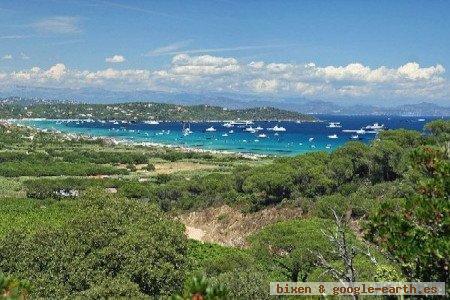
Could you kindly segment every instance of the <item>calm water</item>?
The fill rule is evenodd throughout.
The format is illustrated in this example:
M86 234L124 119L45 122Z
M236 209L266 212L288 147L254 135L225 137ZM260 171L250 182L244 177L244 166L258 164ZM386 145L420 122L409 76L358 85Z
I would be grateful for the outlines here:
M19 120L18 123L42 129L56 130L68 133L74 133L92 136L100 136L138 142L149 142L214 150L225 150L238 152L263 154L290 155L313 151L331 151L350 140L357 133L349 132L343 132L343 130L356 130L375 123L383 124L390 129L404 128L422 131L424 124L436 118L423 117L424 121L419 117L354 116L318 116L325 122L306 123L284 122L256 122L250 126L254 128L260 126L264 129L254 133L244 131L246 126L239 125L229 128L224 127L222 122L190 123L191 135L183 136L183 122L162 122L158 125L152 125L144 123L120 123L93 121L89 122L73 120L69 121L47 120ZM377 134L371 133L358 134L358 140L367 143L374 139ZM277 132L266 130L277 125L285 128L286 132ZM341 128L329 128L329 122L340 122ZM204 131L211 126L216 129L215 133ZM258 137L263 133L268 137ZM335 134L338 138L329 138Z

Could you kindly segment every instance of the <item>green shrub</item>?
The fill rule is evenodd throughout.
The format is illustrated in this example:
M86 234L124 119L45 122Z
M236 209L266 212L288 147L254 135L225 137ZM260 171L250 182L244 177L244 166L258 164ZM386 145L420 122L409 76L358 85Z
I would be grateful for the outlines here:
M10 232L0 240L0 269L19 278L27 278L32 284L32 296L47 298L72 298L83 293L94 294L105 291L107 285L120 282L120 286L116 289L112 286L108 290L111 296L138 295L136 285L141 293L151 296L169 295L181 290L185 275L187 246L183 225L168 220L152 205L129 200L94 194L91 198L79 200L81 214L60 228L41 229L29 235L19 231Z

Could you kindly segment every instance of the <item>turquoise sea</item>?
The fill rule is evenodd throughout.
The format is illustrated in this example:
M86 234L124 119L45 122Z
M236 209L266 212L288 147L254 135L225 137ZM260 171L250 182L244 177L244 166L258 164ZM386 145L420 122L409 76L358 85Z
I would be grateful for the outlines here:
M351 140L356 140L367 143L376 138L376 130L366 127L378 123L385 130L402 128L422 131L424 125L436 117L340 116L323 116L317 116L322 122L275 122L261 121L246 125L238 124L227 127L223 126L225 122L199 122L193 123L171 122L161 122L157 124L150 124L142 122L101 121L97 120L17 120L16 123L44 129L96 137L107 137L126 141L155 143L212 150L224 150L245 153L283 155L291 155L314 151L331 151ZM271 130L275 126L282 127L287 131L277 131ZM191 134L183 134L183 129L190 128ZM365 132L354 132L363 128ZM207 131L212 127L216 131ZM330 122L336 123L330 126Z

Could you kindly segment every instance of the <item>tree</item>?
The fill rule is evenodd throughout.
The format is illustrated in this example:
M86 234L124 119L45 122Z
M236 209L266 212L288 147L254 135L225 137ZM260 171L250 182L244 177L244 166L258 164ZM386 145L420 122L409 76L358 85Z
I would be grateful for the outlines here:
M439 147L424 146L414 150L411 156L412 169L410 176L416 187L417 193L411 196L399 200L393 199L382 204L378 212L371 217L367 226L368 231L366 237L382 246L387 251L400 263L406 276L411 280L432 281L438 281L449 282L450 234L450 164L447 154Z
M372 180L375 182L387 181L391 181L397 179L405 170L404 164L405 166L404 156L405 152L396 142L389 140L379 140L375 141L371 149L372 167Z
M185 274L187 245L183 226L165 218L156 206L136 201L116 198L110 195L91 194L91 198L78 200L81 214L60 228L48 229L43 228L31 234L14 231L6 235L0 242L0 269L19 278L27 278L32 284L32 297L54 298L73 297L84 293L97 294L107 290L108 295L114 296L137 295L137 290L144 295L156 296L168 295L181 290ZM106 289L109 284L118 284L117 289L111 288Z
M330 259L331 252L330 243L323 235L320 230L332 225L331 221L314 218L280 222L266 227L250 238L251 246L255 256L261 261L265 262L276 271L281 272L285 278L291 281L306 281L310 272L315 268L314 264L317 257L310 251L322 251L323 255Z

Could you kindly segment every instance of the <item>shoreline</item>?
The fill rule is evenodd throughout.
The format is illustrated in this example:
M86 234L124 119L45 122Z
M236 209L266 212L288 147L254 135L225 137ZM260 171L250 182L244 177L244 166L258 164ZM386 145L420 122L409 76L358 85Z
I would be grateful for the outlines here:
M58 134L67 139L71 140L80 138L93 141L101 140L107 142L117 145L121 144L124 145L148 147L176 150L186 153L190 152L199 153L209 153L217 155L222 155L237 156L243 158L255 160L268 157L274 156L276 155L250 153L228 150L222 150L204 149L196 147L180 146L181 145L159 143L155 142L144 142L132 141L125 139L118 139L106 136L93 136L74 133L63 132L55 129L44 129L27 125L12 123L16 121L26 120L30 121L37 120L49 120L53 121L62 120L69 120L69 119L56 119L34 118L25 118L23 119L14 119L0 120L0 125L16 126L23 127L41 132ZM73 120L77 119L70 119Z

